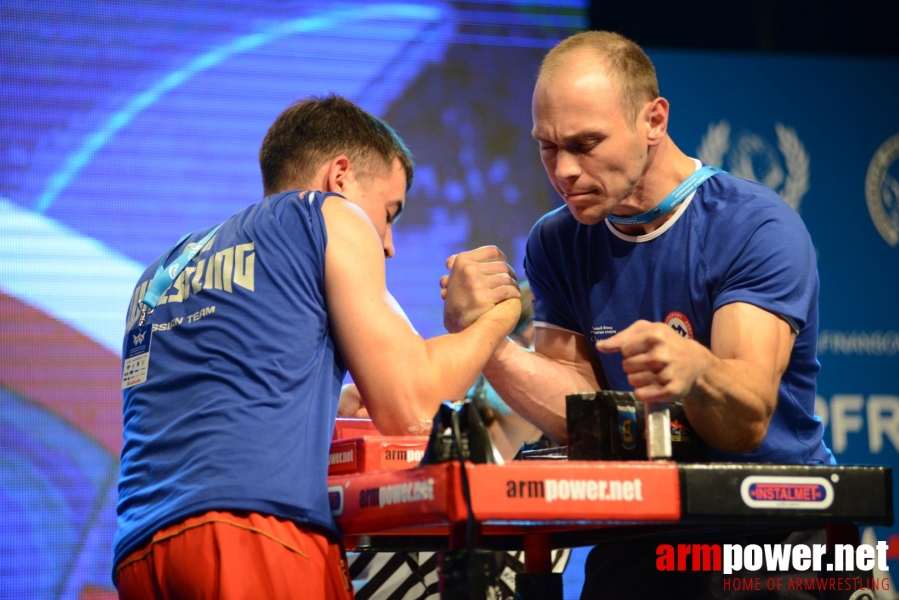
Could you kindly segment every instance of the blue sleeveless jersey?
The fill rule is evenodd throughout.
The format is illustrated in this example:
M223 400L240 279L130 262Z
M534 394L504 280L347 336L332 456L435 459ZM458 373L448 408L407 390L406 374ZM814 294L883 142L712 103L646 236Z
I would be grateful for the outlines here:
M784 318L797 333L791 359L780 383L778 404L763 443L750 454L735 455L711 449L712 460L812 464L834 464L833 456L823 442L823 424L814 416L818 362L816 358L819 286L814 248L801 218L776 194L764 186L721 173L705 182L657 232L639 237L623 235L607 221L591 226L579 224L564 206L542 217L533 228L528 239L525 269L536 298L535 322L583 334L591 344L614 335L640 319L670 324L677 332L709 348L713 313L726 304L737 302L749 303ZM621 353L601 354L595 351L613 390L632 391L623 370Z
M327 496L328 454L342 380L346 371L330 330L324 291L324 266L327 237L321 206L327 194L288 192L272 196L230 218L171 286L147 321L153 325L147 381L124 391L124 443L122 451L113 565L147 542L157 530L210 510L252 511L322 527L336 533ZM138 304L156 270L158 260L145 271L133 294L126 332L138 321ZM174 250L167 264L209 231L196 232Z

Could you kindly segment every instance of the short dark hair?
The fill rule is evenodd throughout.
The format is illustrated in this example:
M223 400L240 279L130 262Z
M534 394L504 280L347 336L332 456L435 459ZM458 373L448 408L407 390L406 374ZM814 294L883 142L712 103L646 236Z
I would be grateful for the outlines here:
M364 176L390 172L394 159L399 159L406 176L406 190L410 188L413 178L414 166L411 154L401 139L390 126L343 97L331 94L325 97L309 97L295 103L280 114L270 127L260 148L259 157L265 195L306 186L322 164L343 153L356 164L357 172Z

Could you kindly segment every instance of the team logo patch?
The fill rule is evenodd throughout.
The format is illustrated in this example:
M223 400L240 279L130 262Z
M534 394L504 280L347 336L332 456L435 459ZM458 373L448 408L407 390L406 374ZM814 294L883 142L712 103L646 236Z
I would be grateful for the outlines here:
M750 476L743 480L741 487L741 498L749 508L772 509L791 509L802 508L820 510L830 507L834 498L834 492L831 483L826 479L819 477L754 476Z
M683 313L676 311L672 311L667 314L664 320L664 323L670 326L681 336L688 339L694 339L694 335L692 326L688 318Z
M344 510L344 495L343 488L338 485L328 487L328 494L330 509L332 516L340 516Z
M879 233L890 246L895 247L899 244L899 172L899 168L895 168L890 172L899 157L899 134L895 134L884 142L875 153L867 171L865 182L865 193L868 209L872 220Z
M697 157L706 164L720 166L736 176L749 180L759 182L776 191L794 210L799 211L802 199L809 189L810 169L810 158L795 130L780 123L775 123L777 149L767 139L752 132L740 132L732 145L731 140L731 125L727 120L710 124L697 152Z

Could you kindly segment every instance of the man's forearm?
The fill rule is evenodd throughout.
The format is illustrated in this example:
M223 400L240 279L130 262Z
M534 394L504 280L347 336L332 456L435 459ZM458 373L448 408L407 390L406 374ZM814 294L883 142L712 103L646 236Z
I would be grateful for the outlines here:
M374 383L376 387L366 391L382 401L367 404L375 424L382 433L389 435L423 434L430 430L431 421L442 401L461 399L476 379L484 364L511 328L512 319L499 319L488 313L481 317L467 329L461 332L434 337L405 348L395 347L384 352L378 359L383 363L382 376ZM406 365L408 369L396 370L396 364Z
M764 439L770 419L777 405L779 382L790 360L794 334L786 321L757 307L742 303L731 303L719 309L714 316L710 348L679 335L665 324L637 321L626 329L596 344L598 351L606 353L622 352L622 367L638 400L647 403L660 403L683 399L687 416L699 436L711 446L731 453L746 453L756 448Z
M713 356L704 372L697 380L689 394L684 399L684 408L692 427L706 443L720 450L739 454L753 451L763 440L777 401L777 381L769 381L764 368L742 360L724 360Z
M445 399L462 399L480 374L484 365L499 346L503 344L510 329L490 317L489 314L481 317L468 328L462 331L433 338L427 341L431 371L430 377L435 386L435 391Z
M567 444L567 430L565 396L569 394L585 391L595 391L594 386L575 369L535 352L528 352L506 337L499 345L484 368L484 374L499 395L509 406L560 444Z

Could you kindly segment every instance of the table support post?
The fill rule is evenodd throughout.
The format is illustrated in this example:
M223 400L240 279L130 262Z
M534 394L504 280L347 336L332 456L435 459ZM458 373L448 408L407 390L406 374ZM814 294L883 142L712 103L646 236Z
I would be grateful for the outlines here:
M552 543L551 536L547 534L527 534L523 536L525 572L516 575L516 595L522 600L563 600L562 574L552 572Z

